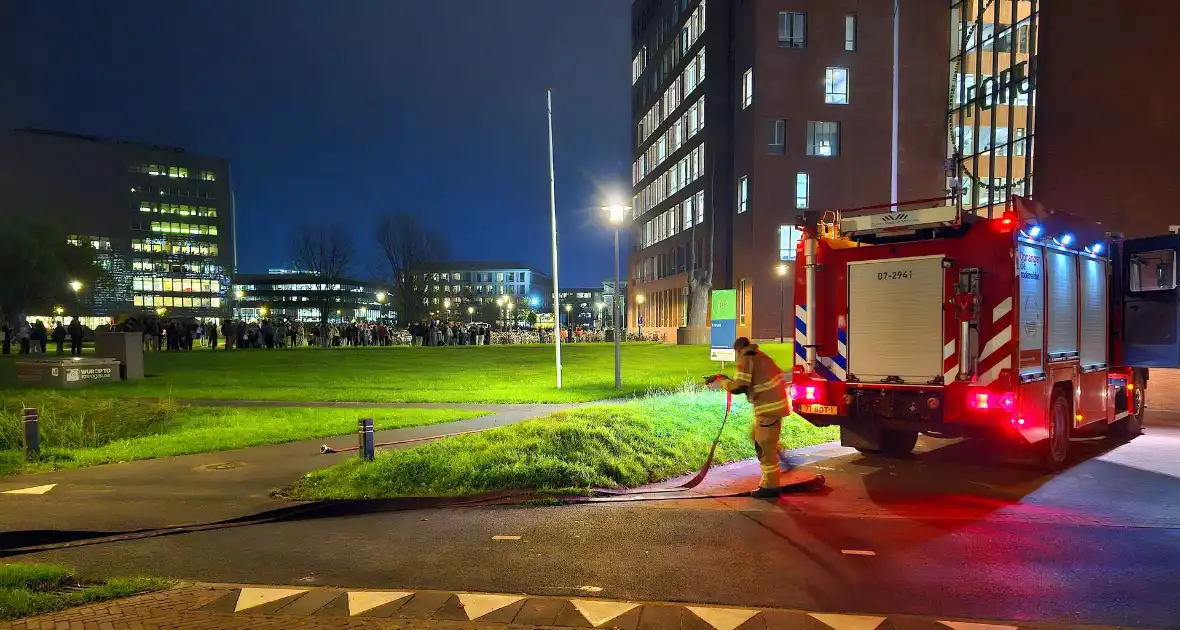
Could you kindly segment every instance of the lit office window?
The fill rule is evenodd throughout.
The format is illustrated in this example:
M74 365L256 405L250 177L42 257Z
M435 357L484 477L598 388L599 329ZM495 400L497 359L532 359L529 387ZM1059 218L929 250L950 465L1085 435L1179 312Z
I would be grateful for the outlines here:
M810 180L808 173L798 173L796 180L796 208L801 209L805 209L809 207Z
M830 67L825 70L825 103L832 104L848 104L849 100L848 72L847 68Z
M211 171L204 171L202 174L202 179L206 181L215 181L216 177L215 173Z
M796 259L797 253L797 246L801 236L801 232L796 226L790 225L782 225L780 228L780 244L779 248L781 261L792 261Z
M839 156L839 150L840 122L809 121L808 125L806 154L810 156Z
M845 51L857 51L857 15L845 15Z
M806 48L806 13L796 12L778 12L778 42L780 47L795 48Z
M767 120L767 153L773 155L785 155L785 120L779 119Z
M753 98L753 74L752 68L748 68L743 74L742 89L742 107L743 109L752 104Z
M743 175L739 178L738 185L738 191L737 198L738 204L737 213L745 213L749 208L749 184L748 177Z

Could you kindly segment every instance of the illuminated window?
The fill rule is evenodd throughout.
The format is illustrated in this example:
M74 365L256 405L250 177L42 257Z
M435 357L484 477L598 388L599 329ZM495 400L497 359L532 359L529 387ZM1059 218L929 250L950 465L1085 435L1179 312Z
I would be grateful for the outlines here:
M808 173L798 173L796 180L796 208L801 209L806 209L809 205L810 182Z
M767 153L773 155L785 155L785 120L779 119L767 120Z
M857 51L857 15L845 15L845 51Z
M825 103L830 104L848 104L849 100L848 77L848 71L846 68L828 67L825 72Z
M808 125L806 154L810 156L839 156L839 122L824 122L810 121Z
M749 208L749 184L748 177L743 175L739 178L737 198L738 204L737 213L745 213Z
M205 181L215 181L216 177L215 173L211 171L202 171L202 179Z
M779 248L781 261L792 261L796 259L798 243L801 237L801 232L794 225L782 225L779 230L780 236L780 243Z
M806 48L806 13L796 12L778 12L778 43L780 47L793 48Z
M744 326L746 323L746 298L748 286L748 281L744 278L739 280L737 295L738 309L738 325Z
M743 75L742 86L742 109L746 108L752 104L754 94L753 91L753 77L752 68L747 68Z

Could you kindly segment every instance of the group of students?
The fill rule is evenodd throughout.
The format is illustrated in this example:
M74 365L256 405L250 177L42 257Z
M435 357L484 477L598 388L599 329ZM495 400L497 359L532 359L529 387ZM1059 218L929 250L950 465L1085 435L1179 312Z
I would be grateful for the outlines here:
M11 354L15 344L20 354L26 355L35 353L44 354L48 353L48 342L52 339L56 346L56 354L63 355L66 340L70 340L70 355L81 356L85 329L76 316L65 326L61 320L57 321L51 332L40 319L31 325L26 321L21 321L14 325L6 321L0 324L0 354Z

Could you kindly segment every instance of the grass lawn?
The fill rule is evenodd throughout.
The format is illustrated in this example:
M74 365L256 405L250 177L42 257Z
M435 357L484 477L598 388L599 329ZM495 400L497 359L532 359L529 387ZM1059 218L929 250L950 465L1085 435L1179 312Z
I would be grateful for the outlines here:
M380 453L375 461L367 464L355 458L300 478L289 491L291 496L302 499L339 499L411 496L446 496L507 489L533 489L543 492L576 492L595 487L631 487L672 478L693 471L702 464L722 419L723 396L714 392L689 391L640 399L620 405L589 406L561 412L546 417L475 434L455 437L409 449ZM721 463L755 456L749 433L752 420L750 405L735 400L735 413L726 428L715 462ZM793 448L830 441L838 435L834 428L817 428L798 417L784 419L782 447Z
M191 399L310 401L522 403L539 402L584 402L677 387L687 380L698 381L702 376L720 371L718 363L709 361L707 346L676 346L648 343L632 343L622 345L623 392L614 389L614 357L612 344L562 344L564 387L556 390L553 346L513 346L414 348L407 347L264 350L260 349L210 352L206 350L182 353L149 353L147 357L148 379L76 390L70 394L89 397L157 397ZM790 368L793 353L791 344L768 344L762 347L786 369ZM5 364L13 355L0 359L0 389L15 387L14 367ZM732 374L733 365L728 363L726 371Z
M358 417L373 417L377 430L427 425L487 415L478 411L435 409L399 409L205 408L182 405L170 400L128 400L85 398L31 390L23 395L12 393L0 396L0 475L221 450L354 433ZM37 463L24 463L20 413L25 405L39 408L42 457Z
M57 565L47 564L2 564L0 568L0 620L10 620L58 611L69 608L168 588L174 584L171 580L141 577L115 578L103 581L80 582L70 569Z

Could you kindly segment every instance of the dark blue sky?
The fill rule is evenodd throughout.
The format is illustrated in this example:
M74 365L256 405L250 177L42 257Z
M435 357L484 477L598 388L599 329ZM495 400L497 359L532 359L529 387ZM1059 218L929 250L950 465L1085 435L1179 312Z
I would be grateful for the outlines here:
M322 216L347 222L362 251L361 273L374 253L370 231L373 216L389 210L417 211L449 232L453 259L517 259L546 271L550 270L545 88L554 89L558 209L563 285L594 284L612 273L610 230L599 221L598 207L609 190L626 193L629 174L629 0L332 0L68 1L8 0L0 4L0 126L45 128L185 147L192 152L226 156L232 161L239 225L239 258L243 271L263 270L289 260L291 234L300 222Z

